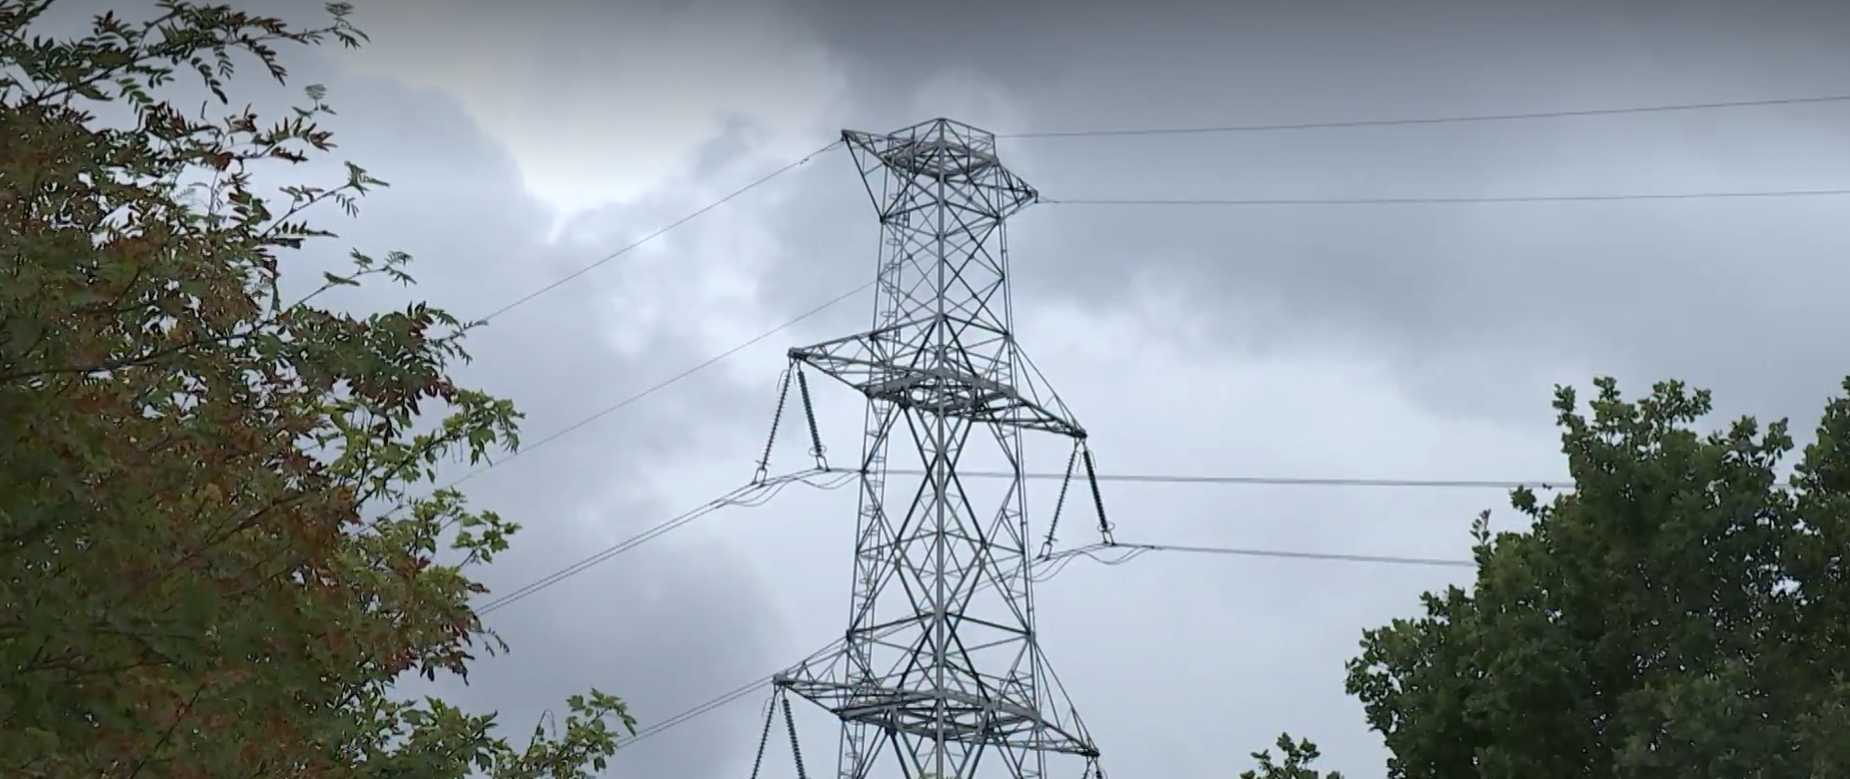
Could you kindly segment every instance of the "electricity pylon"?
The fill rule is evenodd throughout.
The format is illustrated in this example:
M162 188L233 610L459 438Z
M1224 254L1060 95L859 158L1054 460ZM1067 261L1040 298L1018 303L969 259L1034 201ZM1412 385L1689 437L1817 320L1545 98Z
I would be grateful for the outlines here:
M876 315L870 331L789 351L793 371L814 370L855 388L867 398L854 576L848 630L838 646L776 677L775 705L792 693L829 709L841 722L840 779L869 779L877 764L895 767L894 779L1002 777L1036 779L1046 775L1050 756L1064 754L1083 767L1068 776L1099 777L1098 750L1044 659L1038 643L1031 590L1033 568L1022 461L1024 432L1037 431L1072 439L1074 462L1083 458L1102 533L1109 539L1083 429L1024 355L1013 337L1004 219L1037 200L1037 192L998 162L993 134L940 118L885 135L845 130L842 137L858 166L882 225ZM958 478L959 462L988 441L1015 478L988 496ZM897 459L915 457L917 479L896 479Z

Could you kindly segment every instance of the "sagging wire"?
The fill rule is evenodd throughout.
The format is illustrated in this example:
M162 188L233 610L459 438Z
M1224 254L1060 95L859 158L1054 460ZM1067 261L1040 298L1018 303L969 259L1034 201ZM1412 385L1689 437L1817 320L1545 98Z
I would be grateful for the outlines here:
M841 488L854 480L853 476L836 474L827 479L815 479L826 472L817 470L798 472L806 475L802 478L793 478L786 476L768 479L756 486L762 487L747 497L742 497L727 504L744 508L758 508L768 503L789 486L797 484L825 491L831 491Z
M651 726L645 727L632 736L618 739L618 748L625 748L637 742L657 735L745 697L758 690L772 681L772 677L767 676L735 689Z
M1465 560L1350 555L1220 547L1200 547L1112 542L1102 542L1044 555L1030 563L1030 579L1038 585L1059 576L1074 560L1088 559L1106 566L1121 565L1151 552L1183 552L1379 563L1445 566L1473 566L1473 562ZM621 746L664 732L738 700L774 682L779 674L769 674L700 704L621 741ZM847 642L839 637L798 663L796 667L805 667L831 654ZM905 629L907 624L889 626L872 634L868 640L878 641ZM1103 779L1105 771L1094 761L1090 761L1087 770L1092 778ZM987 579L976 585L975 592L982 592L994 588L997 580ZM833 473L851 478L859 474L854 471L833 470Z
M854 478L817 469L809 469L775 477L758 479L673 518L512 591L477 608L476 613L484 615L507 606L662 535L726 507L756 508L762 506L792 484L800 484L821 490L834 490L851 483Z
M777 689L787 689L776 685L778 674L773 672L685 710L654 725L644 728L632 736L619 740L619 746L623 747L679 726L741 699L767 686ZM831 655L847 643L846 638L836 638L792 666L803 669ZM874 632L866 640L879 641L909 628L910 624L896 624ZM983 592L996 587L996 579L985 579L976 586L975 592ZM1054 555L1054 559L1070 559L1079 549ZM775 700L767 702L766 718L771 716L770 707L775 705ZM1050 578L1057 570L1049 573L1046 578Z
M1461 559L1313 552L1233 547L1112 543L1086 546L1060 552L1036 562L1046 568L1031 572L1031 578L1037 584L1052 578L1077 559L1083 558L1109 566L1121 565L1150 552L1186 553L1268 558L1436 567L1476 567L1475 561Z
M1044 556L1035 564L1041 569L1030 573L1030 580L1038 585L1055 577L1074 561L1083 558L1109 566L1120 565L1157 549L1144 545L1121 545L1114 543L1097 543ZM1118 553L1114 558L1103 553L1109 551Z

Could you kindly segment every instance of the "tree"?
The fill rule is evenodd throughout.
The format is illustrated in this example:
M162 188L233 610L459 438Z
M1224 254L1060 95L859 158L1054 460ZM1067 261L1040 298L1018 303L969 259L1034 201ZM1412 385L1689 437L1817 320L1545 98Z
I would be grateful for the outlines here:
M1318 747L1308 740L1295 740L1288 734L1281 734L1275 744L1280 753L1279 762L1275 762L1268 749L1250 755L1259 763L1256 769L1242 772L1239 779L1344 779L1340 772L1323 773L1310 766L1321 756Z
M185 0L161 0L154 20L136 24L103 14L81 40L29 37L52 0L0 0L0 467L0 776L361 779L462 777L474 771L499 779L573 778L603 767L619 727L634 728L620 700L596 691L571 699L563 728L518 747L493 733L494 717L468 715L437 700L402 701L393 684L409 674L465 673L475 650L501 648L468 604L483 589L466 570L491 561L518 527L489 512L472 511L452 489L420 494L445 458L479 459L517 444L518 413L509 403L450 381L468 325L425 303L363 317L316 307L318 293L288 301L281 290L282 261L332 233L308 225L304 213L329 201L352 213L358 197L383 183L349 164L345 181L260 194L251 176L261 165L288 166L331 151L323 89L307 87L308 104L272 123L228 106L236 66L254 60L277 82L287 78L277 46L364 41L339 2L319 29ZM322 291L381 278L410 284L406 256L353 252L351 273L325 275ZM227 116L180 110L168 95L177 78L198 78ZM133 123L113 127L97 118L100 105L126 109Z
M1711 410L1711 394L1666 381L1638 402L1623 399L1614 381L1602 378L1589 416L1581 412L1573 389L1558 389L1555 404L1574 489L1544 504L1530 490L1516 490L1512 504L1534 522L1531 531L1489 533L1486 513L1473 527L1478 570L1474 587L1424 595L1422 616L1365 632L1362 654L1349 664L1347 689L1364 703L1369 725L1386 737L1393 779L1554 779L1561 777L1761 779L1850 775L1850 682L1850 595L1844 556L1850 545L1850 399L1833 399L1792 473L1782 478L1781 460L1795 447L1784 420L1762 427L1750 416L1707 435L1693 429Z

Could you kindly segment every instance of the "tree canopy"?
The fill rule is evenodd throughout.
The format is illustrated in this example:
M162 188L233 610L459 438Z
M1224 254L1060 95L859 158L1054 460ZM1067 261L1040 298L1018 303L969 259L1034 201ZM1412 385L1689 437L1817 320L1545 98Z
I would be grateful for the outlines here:
M279 83L289 75L279 49L328 42L357 47L365 40L343 2L327 5L326 24L308 29L220 5L161 0L148 21L100 15L81 39L52 39L31 34L53 0L0 0L0 608L0 776L374 779L482 775L504 779L573 778L602 767L629 718L620 699L595 691L571 699L562 724L518 746L495 734L493 717L394 693L406 675L465 674L475 652L501 646L468 605L483 590L467 569L490 562L518 526L429 484L445 460L473 461L517 443L518 414L510 403L451 381L469 325L426 303L364 317L316 306L320 293L286 299L283 271L308 243L335 237L306 220L317 207L354 211L360 195L385 184L350 164L343 180L262 191L252 174L328 156L325 90L310 85L301 108L267 121L232 98L234 75L253 63ZM385 279L409 284L407 255L352 253L352 272L324 275L321 290ZM172 87L192 78L216 98L205 111L174 105Z
M1295 740L1287 734L1281 734L1275 743L1280 755L1275 760L1268 749L1250 755L1257 761L1257 768L1240 773L1240 779L1344 779L1340 772L1323 773L1311 766L1321 756L1319 748L1313 743L1304 739Z
M1544 502L1527 489L1514 492L1512 505L1532 523L1525 531L1490 533L1486 513L1473 526L1477 575L1472 586L1422 596L1422 615L1365 632L1360 655L1348 664L1347 690L1364 704L1369 726L1386 737L1390 779L1556 779L1560 777L1730 779L1817 778L1850 775L1850 596L1843 555L1850 546L1850 398L1827 403L1813 440L1790 466L1785 461L1796 447L1785 420L1763 425L1747 416L1708 433L1699 429L1712 409L1711 395L1676 382L1660 383L1643 399L1626 400L1612 379L1601 379L1586 410L1571 387L1557 389L1555 407L1574 488Z

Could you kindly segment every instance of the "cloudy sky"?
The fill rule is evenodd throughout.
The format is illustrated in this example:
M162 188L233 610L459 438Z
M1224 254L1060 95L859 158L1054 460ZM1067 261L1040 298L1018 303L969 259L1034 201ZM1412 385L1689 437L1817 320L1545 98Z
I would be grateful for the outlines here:
M360 1L368 50L296 55L298 79L330 86L344 155L394 183L342 229L344 243L414 253L420 294L463 315L483 315L588 265L831 141L842 127L882 131L943 115L1002 133L1393 119L1838 95L1850 66L1850 7L1839 3L1470 2L1141 4L847 4L832 0L454 2ZM1105 473L1436 479L1553 479L1563 473L1548 406L1551 385L1613 373L1634 389L1673 376L1715 389L1725 411L1808 420L1850 367L1841 292L1850 280L1840 198L1297 207L1037 205L1011 222L1018 338L1086 426ZM1282 729L1320 741L1330 766L1357 778L1381 776L1384 753L1340 681L1362 629L1415 613L1419 592L1468 580L1468 570L1296 560L1150 555L1118 568L1078 562L1037 591L1043 646L1119 778L1234 775ZM1506 122L1221 134L1003 139L1004 159L1052 200L1414 198L1814 189L1850 187L1850 103ZM791 489L765 507L716 513L491 614L514 650L443 693L526 731L546 708L589 685L625 696L646 727L786 666L840 634L847 611L854 492ZM872 279L877 236L872 210L846 155L833 151L499 317L475 342L467 378L522 405L533 444ZM485 579L506 592L726 492L750 478L770 418L783 349L864 328L874 301L862 295L468 481L468 493L528 528ZM1120 541L1463 559L1472 515L1508 504L1499 491L1107 484ZM608 775L644 779L718 779L748 775L764 693L757 693L626 748ZM859 406L841 387L818 385L820 427L838 460L858 450ZM812 777L833 769L835 729L813 709L798 708ZM780 447L772 471L803 467L801 445ZM1057 471L1064 452L1042 445L1032 468ZM271 0L306 19L309 4Z

